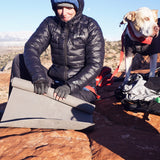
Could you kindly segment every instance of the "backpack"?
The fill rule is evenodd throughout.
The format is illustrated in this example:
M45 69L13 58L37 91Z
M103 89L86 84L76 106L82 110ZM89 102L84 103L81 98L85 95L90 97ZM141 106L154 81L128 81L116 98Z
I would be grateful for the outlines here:
M104 86L106 85L110 85L114 82L112 81L114 80L110 79L112 75L111 72L111 68L110 68L106 66L104 66L101 71L100 73L96 78L96 85L97 89L99 89Z
M100 95L96 92L99 90L104 86L107 86L112 84L113 82L111 71L111 68L106 66L104 66L101 70L100 74L96 77L96 88L93 88L92 86L88 86L84 87L86 88L92 92L96 95L97 99L100 99Z
M152 84L152 78L148 78L150 79L148 81L143 79L142 75L138 74L132 74L129 78L129 79L122 87L122 85L118 87L115 91L115 97L119 100L121 100L121 102L125 110L135 112L141 112L145 113L150 114L160 115L160 84L159 86L159 90L157 85L155 88L156 83L154 81ZM156 77L153 79L157 78L157 81L159 81L160 77Z

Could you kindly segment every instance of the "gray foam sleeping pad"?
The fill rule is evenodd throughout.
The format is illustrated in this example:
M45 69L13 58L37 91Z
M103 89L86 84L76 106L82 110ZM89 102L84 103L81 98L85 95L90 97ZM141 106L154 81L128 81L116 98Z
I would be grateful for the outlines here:
M66 129L81 130L91 128L95 125L93 122L93 112L96 106L92 104L77 98L69 95L65 100L61 102L53 99L53 95L54 89L49 87L47 95L39 95L34 93L34 88L33 84L29 81L17 78L14 78L12 81L13 88L5 110L0 123L0 127L13 127L36 128L43 128L62 129Z

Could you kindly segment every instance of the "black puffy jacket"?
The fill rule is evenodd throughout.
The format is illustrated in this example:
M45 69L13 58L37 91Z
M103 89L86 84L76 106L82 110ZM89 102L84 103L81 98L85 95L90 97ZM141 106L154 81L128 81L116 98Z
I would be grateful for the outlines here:
M25 45L24 56L25 63L30 74L33 82L39 79L45 79L46 76L40 61L40 56L45 49L50 45L51 47L51 52L52 60L53 64L49 70L49 75L54 79L61 80L68 84L71 88L71 92L75 92L76 90L81 89L85 86L91 84L99 73L103 65L104 55L104 40L101 29L95 20L82 14L83 9L84 5L84 0L78 0L80 6L75 17L71 20L67 22L63 22L57 17L59 16L48 17L43 21ZM56 9L56 4L52 4L52 8L57 16Z

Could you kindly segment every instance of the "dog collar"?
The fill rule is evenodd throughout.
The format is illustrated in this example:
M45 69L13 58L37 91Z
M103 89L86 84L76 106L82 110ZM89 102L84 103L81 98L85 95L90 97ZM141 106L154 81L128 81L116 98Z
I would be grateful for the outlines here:
M151 44L153 39L152 37L145 37L147 38L141 37L136 37L136 36L133 31L129 23L128 24L127 26L130 34L135 40L136 38L136 42L137 41L144 44Z

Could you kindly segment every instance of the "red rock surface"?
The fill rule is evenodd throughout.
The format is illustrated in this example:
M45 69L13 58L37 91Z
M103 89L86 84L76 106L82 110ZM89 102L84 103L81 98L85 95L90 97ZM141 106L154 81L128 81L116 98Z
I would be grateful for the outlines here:
M23 160L52 160L50 159L59 160L111 160L160 160L160 116L153 115L149 115L149 121L145 121L143 118L143 113L135 113L124 111L121 103L116 100L114 96L114 91L120 83L115 83L111 86L105 86L102 91L104 99L96 102L96 109L94 113L95 128L92 132L84 133L76 131L56 130L27 129L9 128L0 128L0 160ZM4 73L0 75L0 86L8 85L9 79L9 72L5 75ZM0 101L0 108L5 107L4 99Z
M24 159L41 160L59 160L63 159L70 160L91 160L91 155L90 144L88 138L85 134L79 132L73 131L66 131L60 130L62 131L43 130L19 129L14 128L14 129L11 128L3 129L4 128L0 129L0 139L1 137L0 144L0 159L3 160L20 160Z

